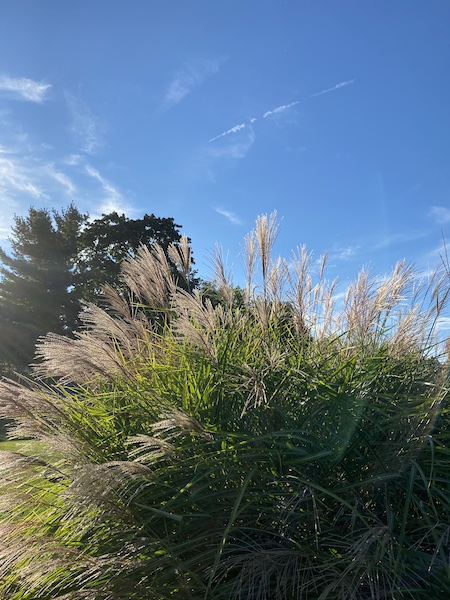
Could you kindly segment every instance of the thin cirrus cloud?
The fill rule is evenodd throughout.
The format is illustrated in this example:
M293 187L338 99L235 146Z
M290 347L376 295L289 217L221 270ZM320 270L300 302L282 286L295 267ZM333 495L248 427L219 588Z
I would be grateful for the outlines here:
M197 60L187 62L175 75L168 87L163 100L163 108L168 109L178 104L189 94L201 85L205 79L217 73L225 59L221 58L213 60Z
M8 155L0 156L0 193L3 198L14 199L18 202L25 199L38 200L49 200L49 193L54 192L59 194L63 193L70 197L76 193L77 187L70 177L51 162L46 162L35 156L31 159L21 157L15 154Z
M227 218L230 223L234 225L242 225L242 220L234 213L230 211L220 208L215 208L215 211L219 214Z
M297 100L290 103L284 104L265 112L262 116L262 118L266 118L283 113L285 111L309 99L333 92L337 90L355 83L357 79L350 79L352 80L343 81L331 87L312 94L303 100ZM236 133L245 127L247 123L242 123L237 125L210 139L209 143L228 135ZM251 124L255 123L257 119L254 117L248 122Z
M48 91L52 86L50 84L39 82L23 77L15 78L4 75L0 77L0 93L17 100L30 101L30 102L41 103L46 99Z
M210 139L209 142L215 141L216 140L222 137L224 137L232 133L235 133L245 128L246 124L245 123L241 123L222 133L215 137ZM257 119L252 119L251 122L252 123Z
M41 181L45 172L41 165L29 164L29 161L13 152L9 153L3 149L2 156L0 156L0 193L3 198L16 199L22 196L40 200L48 197L43 188Z
M133 207L127 203L123 195L111 182L101 175L99 171L87 163L85 166L85 172L92 178L100 183L104 196L100 203L95 206L96 210L103 214L107 214L113 212L126 213L133 213L134 211ZM90 218L97 218L100 214L92 214Z
M362 247L357 245L355 246L349 246L338 248L335 252L331 254L330 258L333 260L348 261L356 257L359 249Z
M356 79L352 79L347 81L343 81L331 87L320 91L313 94L308 97L312 98L327 94L334 91L347 86L351 85L356 82Z
M48 160L42 154L46 150L38 147L34 148L32 156L23 152L21 148L9 149L3 145L0 155L0 180L1 214L0 239L3 243L8 238L15 214L19 214L25 211L29 205L37 202L41 205L48 206L53 196L60 198L62 193L72 199L78 189L72 179L53 162Z
M244 158L254 143L255 139L255 135L252 128L249 128L246 136L244 132L240 139L231 143L228 142L224 144L216 146L214 145L208 148L208 155L214 158L223 158L240 159Z
M300 101L294 101L294 102L276 107L275 109L267 111L264 113L263 118L266 118L275 114L277 114L281 113L290 108L298 104L299 104Z
M106 127L102 121L92 114L84 102L69 93L65 94L72 122L70 130L80 144L80 151L92 156L102 148L104 144L103 135Z
M413 231L409 231L397 233L393 232L387 233L379 238L376 242L369 247L370 251L374 252L388 247L392 247L396 245L409 243L428 236L429 232L421 230L415 230Z
M446 331L450 330L450 317L449 317L442 316L437 319L436 324L438 332L442 331Z
M321 96L332 92L355 83L356 79L351 80L343 81L331 87L312 94L307 97L303 101L313 98ZM302 100L298 100L288 104L282 105L275 108L266 112L263 116L265 118L281 113L290 108L299 104Z
M49 165L49 175L64 188L66 194L71 197L75 194L77 190L76 186L70 177L66 174L59 170L55 169L53 165Z
M86 163L86 157L101 146L103 123L89 112L84 103L67 94L66 101L71 119L68 125L68 129L72 128L78 142L74 152L68 156L63 156L53 147L26 133L8 113L8 119L0 119L0 217L0 243L6 252L10 251L9 237L14 221L14 215L26 213L30 205L47 208L55 205L55 199L60 203L62 198L79 203L82 209L90 213L99 212L108 213L116 210L122 212L134 212L120 190L97 170ZM37 87L33 93L31 86L22 86L23 92L32 102L39 102L44 96ZM16 90L20 87L0 78L0 97L5 87Z
M445 224L450 222L450 209L440 206L432 206L429 211L429 215L439 224Z

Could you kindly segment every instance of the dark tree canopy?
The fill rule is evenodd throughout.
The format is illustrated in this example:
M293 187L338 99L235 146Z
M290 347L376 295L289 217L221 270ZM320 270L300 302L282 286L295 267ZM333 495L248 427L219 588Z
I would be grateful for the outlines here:
M82 295L85 300L92 300L106 282L117 286L122 262L127 256L134 256L140 245L150 246L156 242L166 250L171 243L179 242L181 235L179 231L181 226L175 223L173 218L159 218L152 214L146 214L140 219L132 219L114 212L92 221L83 231L80 238L80 249L77 262L77 285L82 291Z
M90 222L87 216L72 205L60 211L30 208L27 217L16 216L10 239L12 251L10 256L0 249L0 369L11 368L22 371L33 359L36 340L50 331L69 335L77 328L81 302L95 301L100 290L107 283L118 287L121 262L128 256L133 256L141 244L150 246L156 242L166 250L169 244L178 242L181 238L180 227L172 218L161 218L146 214L140 219L130 219L115 212Z
M21 367L29 363L33 356L36 339L47 332L66 333L75 328L80 307L77 291L73 286L72 275L73 267L79 247L80 231L87 218L72 205L60 212L31 208L27 217L16 217L10 238L13 255L9 256L0 248L0 272L2 277L0 283L0 361L15 367Z

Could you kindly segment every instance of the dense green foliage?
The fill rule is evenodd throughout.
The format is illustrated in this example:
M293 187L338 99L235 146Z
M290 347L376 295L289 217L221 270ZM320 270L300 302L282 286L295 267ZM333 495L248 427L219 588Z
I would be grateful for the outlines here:
M122 281L132 292L131 304L109 289L109 311L92 306L83 316L86 328L72 340L52 335L39 347L43 362L38 372L48 383L2 383L0 393L3 414L17 420L10 437L32 437L43 442L42 451L32 457L10 452L0 453L2 475L0 557L0 598L11 600L55 599L124 600L202 599L291 600L447 599L450 595L450 468L447 364L429 354L432 330L447 297L448 284L443 280L418 291L416 274L402 263L382 283L361 272L339 310L333 309L334 286L320 277L315 284L311 257L304 252L291 264L269 259L276 228L275 220L262 217L247 242L249 276L245 291L235 289L224 278L220 264L215 284L220 300L213 304L199 293L190 294L177 287L162 249L144 250L123 264ZM187 245L168 250L188 280L189 272ZM149 321L149 307L164 318Z
M0 289L0 364L21 369L32 360L37 338L51 331L62 333L74 330L78 323L78 315L80 311L79 296L73 286L73 269L79 248L80 230L87 218L71 205L68 209L59 213L31 208L27 217L16 217L11 238L12 256L8 256L4 251L0 250L1 272Z
M160 218L146 214L142 219L131 219L113 212L91 222L72 205L60 212L31 208L27 217L16 217L11 237L12 257L0 249L0 361L0 372L12 369L23 371L33 359L36 340L49 332L71 334L79 324L78 315L81 309L81 302L95 302L101 289L106 283L118 286L120 266L126 256L133 256L141 245L150 246L157 242L166 252L170 243L177 243L180 239L179 226L170 218Z
M121 265L124 259L130 256L134 256L141 245L150 246L156 242L166 253L169 245L179 242L181 237L179 230L181 226L175 223L173 218L160 218L147 214L139 219L132 219L114 212L91 222L81 231L80 244L76 267L77 277L75 281L76 286L82 291L82 295L85 300L92 301L106 284L116 286L120 283L119 278Z

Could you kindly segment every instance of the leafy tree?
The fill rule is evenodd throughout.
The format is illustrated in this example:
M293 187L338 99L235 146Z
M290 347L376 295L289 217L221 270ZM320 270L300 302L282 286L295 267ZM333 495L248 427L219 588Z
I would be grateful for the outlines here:
M117 213L113 212L91 222L83 231L80 238L80 245L76 268L77 274L76 285L81 291L84 299L92 301L100 291L103 285L107 284L115 286L119 285L120 266L126 257L134 256L141 245L149 247L157 242L166 253L170 244L179 242L181 238L179 230L181 226L175 223L173 218L161 218L146 214L140 219L131 219Z
M416 273L402 262L381 282L362 271L349 289L340 311L333 306L334 287L324 279L314 280L314 263L304 251L291 263L270 260L274 220L259 218L248 263L249 279L244 293L219 277L220 301L214 303L200 293L188 294L177 286L170 266L157 247L139 250L135 259L123 262L123 278L134 298L133 312L120 294L110 296L112 311L93 306L83 316L90 328L74 339L51 335L39 346L43 361L36 374L56 378L56 385L0 383L0 407L16 424L9 437L35 437L22 447L25 454L0 451L0 598L11 600L50 600L55 598L95 600L233 599L252 600L447 600L450 596L449 555L450 481L448 369L429 355L433 328L449 295L449 280L435 281L418 296ZM171 319L157 332L140 306L167 312ZM254 265L259 252L260 270Z
M82 306L80 302L92 302L97 300L98 293L106 283L117 287L119 283L120 266L124 259L135 254L140 245L150 246L157 242L166 252L169 244L180 242L181 234L173 218L160 218L147 214L141 219L131 219L113 212L91 222L72 205L60 212L31 208L27 217L16 217L11 237L12 255L8 255L0 249L1 272L0 289L0 361L4 372L7 367L21 370L33 360L36 340L48 332L72 334L79 324L78 316Z
M1 272L0 289L0 362L16 367L27 365L32 359L37 338L51 331L58 333L70 332L76 327L80 308L78 291L73 287L72 271L79 249L81 228L88 218L72 205L60 212L31 208L27 217L16 217L11 238L12 256L8 256L4 251L0 249Z

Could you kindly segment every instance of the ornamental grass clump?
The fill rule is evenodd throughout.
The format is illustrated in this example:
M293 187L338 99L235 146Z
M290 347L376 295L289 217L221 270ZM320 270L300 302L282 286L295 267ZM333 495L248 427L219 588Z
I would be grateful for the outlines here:
M7 600L63 599L114 600L214 599L221 600L291 600L448 599L450 595L450 467L447 357L436 358L436 325L448 299L449 277L419 278L413 268L401 262L381 281L363 270L349 287L345 299L336 308L336 283L325 279L325 259L318 265L303 247L288 261L273 258L272 247L279 229L274 215L260 217L245 243L247 278L244 289L233 287L217 250L214 294L186 290L187 284L173 279L173 268L160 248L143 249L123 264L121 292L105 289L106 308L89 305L81 316L86 326L72 339L50 334L39 343L33 381L2 381L0 393L2 416L13 420L9 438L35 440L21 452L0 452L0 598ZM169 251L187 283L191 278L187 241Z

